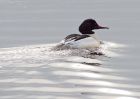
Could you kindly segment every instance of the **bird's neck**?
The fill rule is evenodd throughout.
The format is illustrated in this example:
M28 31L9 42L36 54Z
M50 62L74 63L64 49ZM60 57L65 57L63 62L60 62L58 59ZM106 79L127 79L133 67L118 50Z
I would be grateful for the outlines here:
M93 38L98 42L100 43L100 40L96 37L95 33L93 34L89 34L89 36Z

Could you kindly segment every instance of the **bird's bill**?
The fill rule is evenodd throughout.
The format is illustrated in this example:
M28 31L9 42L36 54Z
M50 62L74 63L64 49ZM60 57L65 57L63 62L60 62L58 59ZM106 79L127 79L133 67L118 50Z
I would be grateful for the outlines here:
M98 29L109 29L109 27L98 26Z

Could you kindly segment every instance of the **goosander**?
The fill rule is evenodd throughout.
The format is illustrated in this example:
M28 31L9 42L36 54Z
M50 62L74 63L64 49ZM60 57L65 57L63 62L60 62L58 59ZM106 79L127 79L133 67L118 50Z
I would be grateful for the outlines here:
M65 37L64 40L61 41L62 46L63 45L67 45L74 48L97 48L102 44L100 40L96 38L98 37L95 36L95 32L91 30L100 29L109 29L108 27L104 27L97 24L97 22L93 19L87 19L83 21L79 27L79 32L82 34L71 34Z

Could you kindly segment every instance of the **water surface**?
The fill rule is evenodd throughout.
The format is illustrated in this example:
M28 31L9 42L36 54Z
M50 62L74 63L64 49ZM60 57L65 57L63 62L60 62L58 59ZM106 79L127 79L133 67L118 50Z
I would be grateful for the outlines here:
M96 0L61 0L61 2L57 0L0 0L0 62L0 95L1 99L71 99L139 99L140 95L140 88L139 69L140 71L139 62L140 57L139 52L140 47L139 44L139 36L140 28L139 30L140 22L137 20L140 20L140 5L139 7L140 1L138 0L119 0L115 1L107 0L102 1ZM50 49L60 41L67 35L73 33L78 33L78 27L81 22L87 18L92 18L96 19L99 24L104 25L111 28L108 30L104 30L96 31L97 35L106 43L102 50L107 54L104 56L91 56L84 50L79 49L58 51L53 51Z

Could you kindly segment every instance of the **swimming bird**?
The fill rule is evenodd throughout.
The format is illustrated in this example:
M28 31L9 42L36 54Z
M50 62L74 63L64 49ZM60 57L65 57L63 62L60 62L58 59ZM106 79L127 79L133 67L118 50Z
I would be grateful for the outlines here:
M65 37L61 42L61 44L71 46L69 47L78 48L98 48L100 46L101 42L95 35L95 32L92 30L99 29L109 29L108 27L104 27L99 25L94 19L87 19L83 21L79 27L79 32L82 34L71 34Z

